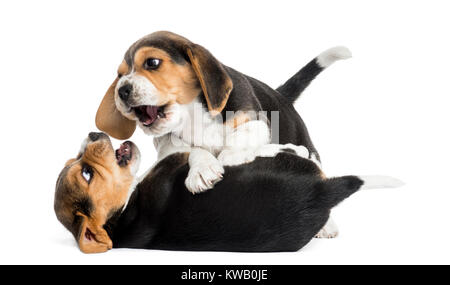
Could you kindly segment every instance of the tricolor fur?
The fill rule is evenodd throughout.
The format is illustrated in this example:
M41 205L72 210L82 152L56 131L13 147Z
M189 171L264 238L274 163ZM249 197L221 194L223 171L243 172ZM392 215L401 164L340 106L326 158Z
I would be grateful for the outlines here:
M195 196L188 192L184 183L190 170L188 165L189 153L178 153L170 155L161 160L138 181L135 176L139 161L139 149L131 142L126 142L115 152L108 137L101 133L91 133L76 157L68 161L58 177L55 194L55 212L59 221L73 234L81 250L86 253L104 252L112 248L134 248L180 250L236 251L256 252L279 251L295 251L300 249L323 228L329 218L330 209L366 185L371 187L399 187L398 180L384 176L349 176L326 178L319 166L309 158L309 153L305 147L289 145L268 145L256 150L253 162L235 166L226 166L223 180L215 185L213 190ZM128 202L129 191L133 191Z
M118 69L118 75L108 90L97 112L96 121L98 127L115 138L126 139L132 135L137 125L146 133L155 137L155 144L159 145L159 157L182 151L190 152L196 148L195 155L190 160L190 167L199 166L190 172L186 180L186 185L189 191L196 193L209 189L222 178L223 171L215 171L215 175L210 175L210 168L218 169L226 165L233 165L249 162L248 155L250 149L269 143L304 145L319 162L319 156L310 138L306 127L292 104L308 84L325 68L337 60L350 57L349 51L341 47L333 48L321 54L276 90L257 80L221 63L205 48L181 36L168 32L157 32L144 37L131 45ZM277 129L276 136L271 132L275 124ZM195 109L200 120L193 118ZM204 162L194 159L208 157Z

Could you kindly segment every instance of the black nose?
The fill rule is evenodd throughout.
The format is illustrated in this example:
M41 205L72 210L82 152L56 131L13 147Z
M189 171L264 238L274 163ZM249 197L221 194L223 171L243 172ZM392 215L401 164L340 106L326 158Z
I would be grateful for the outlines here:
M104 133L100 132L90 132L88 135L89 139L93 142L96 141L103 136L107 136Z
M132 91L132 85L130 84L126 84L122 86L121 86L118 91L119 97L125 102L127 101Z

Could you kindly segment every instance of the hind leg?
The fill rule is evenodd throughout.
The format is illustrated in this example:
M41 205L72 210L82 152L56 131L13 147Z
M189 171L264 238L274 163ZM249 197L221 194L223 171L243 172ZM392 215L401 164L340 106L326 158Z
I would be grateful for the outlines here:
M316 234L315 238L333 238L337 237L338 233L339 233L337 225L335 223L331 217L330 216L324 227Z
M307 148L303 146L298 146L291 144L280 145L278 144L269 144L261 147L255 151L255 156L264 157L274 157L279 153L284 152L293 153L301 157L309 159L315 163L321 169L321 164L314 154L310 154ZM315 237L318 238L335 238L338 234L338 228L337 226L331 217L329 217L328 221Z

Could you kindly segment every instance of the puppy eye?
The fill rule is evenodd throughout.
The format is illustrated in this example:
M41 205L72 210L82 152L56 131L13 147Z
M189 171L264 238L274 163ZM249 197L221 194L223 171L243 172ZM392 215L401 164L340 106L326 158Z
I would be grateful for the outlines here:
M152 58L148 58L144 63L144 68L147 70L153 70L157 69L160 65L161 64L161 60L160 59Z
M92 168L88 165L84 165L82 168L82 172L81 173L84 179L89 183L91 180L93 176L93 172Z

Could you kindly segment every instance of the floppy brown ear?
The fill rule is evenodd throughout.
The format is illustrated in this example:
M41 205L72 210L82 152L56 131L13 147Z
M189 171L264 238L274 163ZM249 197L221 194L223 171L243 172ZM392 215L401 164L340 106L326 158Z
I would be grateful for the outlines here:
M233 87L233 84L231 79L220 62L216 59L213 56L210 52L200 45L192 44L187 49L187 54L191 62L191 64L198 78L208 106L210 113L214 116L220 113L224 108L226 104Z
M123 140L131 137L134 132L136 128L136 122L126 118L117 110L114 97L114 93L118 78L116 78L107 91L97 111L95 120L97 128L105 132L114 138Z
M112 248L112 242L109 236L104 228L100 225L95 222L95 220L91 219L80 213L75 214L79 216L82 220L78 237L78 244L81 251L85 253L100 253L105 252Z

